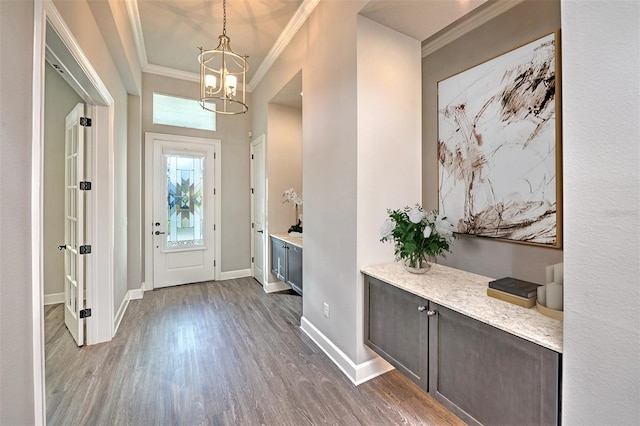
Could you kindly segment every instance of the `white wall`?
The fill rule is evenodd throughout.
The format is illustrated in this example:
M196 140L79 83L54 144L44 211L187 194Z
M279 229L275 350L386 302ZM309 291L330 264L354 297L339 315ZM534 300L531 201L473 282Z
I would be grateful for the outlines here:
M151 74L143 73L142 108L142 131L206 138L221 139L222 172L221 195L222 211L221 226L217 229L221 231L222 246L220 250L221 272L245 270L250 268L251 249L250 214L250 144L248 135L251 117L251 109L244 115L225 116L217 115L217 128L216 132L153 124L152 97L154 91L161 93L195 99L199 96L199 83ZM250 102L252 94L247 94ZM146 229L143 222L142 230ZM145 236L143 231L143 245Z
M640 157L640 3L636 1L562 1L563 60L565 239L565 295L563 381L563 423L569 425L640 425Z
M45 67L45 98L44 121L44 169L43 180L44 190L43 229L44 295L51 295L64 293L64 252L58 250L57 246L65 243L64 227L65 177L65 117L79 103L84 102L78 95L48 62Z
M361 343L363 339L363 286L360 268L375 264L393 261L393 244L380 242L379 228L388 216L385 210L399 208L421 202L422 192L421 169L421 124L422 106L421 83L421 46L420 42L358 15L357 30L357 227L357 262L355 298L358 309L353 313L357 332L356 338L359 362L371 357Z
M142 151L141 96L128 95L127 111L128 115L127 137L128 141L127 146L127 256L127 278L129 290L140 289L142 285L144 268L143 263L142 233L143 207L140 203L143 199L142 184L142 168L143 158Z

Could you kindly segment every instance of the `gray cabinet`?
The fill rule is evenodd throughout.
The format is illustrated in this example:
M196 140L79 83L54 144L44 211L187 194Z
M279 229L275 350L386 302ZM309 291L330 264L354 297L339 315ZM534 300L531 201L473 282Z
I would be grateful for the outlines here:
M470 424L490 424L551 425L559 423L560 379L561 354L553 351L444 307L365 274L364 282L365 312L365 343L377 353L460 417Z
M429 304L426 300L376 279L365 275L365 339L368 346L421 387L428 391L428 318L424 311Z
M550 425L558 424L559 400L560 354L431 302L430 310L436 313L430 320L430 356L429 393L467 422L483 424Z
M293 290L302 295L303 280L302 282L302 248L274 237L271 237L271 270L274 275L291 286Z

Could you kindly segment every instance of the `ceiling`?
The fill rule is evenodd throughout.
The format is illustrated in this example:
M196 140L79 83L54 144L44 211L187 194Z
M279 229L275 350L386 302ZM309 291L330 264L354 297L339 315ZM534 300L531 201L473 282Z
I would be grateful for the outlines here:
M148 63L176 70L194 73L199 73L197 58L198 47L213 48L218 45L218 37L222 32L222 19L223 13L222 0L136 0L140 26ZM287 24L300 18L300 10L306 9L310 12L318 0L227 0L227 34L231 40L231 46L236 53L249 56L249 68L247 81L251 81L259 65L263 62L283 31L292 34ZM361 14L366 17L418 40L423 41L487 1L485 0L371 0L362 10ZM349 0L331 0L340 2Z

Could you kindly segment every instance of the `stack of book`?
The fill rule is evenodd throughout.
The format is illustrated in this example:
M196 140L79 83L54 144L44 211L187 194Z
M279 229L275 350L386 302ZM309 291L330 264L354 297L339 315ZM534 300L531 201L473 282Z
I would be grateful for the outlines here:
M535 306L536 302L538 284L533 283L509 277L489 282L489 288L487 288L487 295L508 302L527 308Z

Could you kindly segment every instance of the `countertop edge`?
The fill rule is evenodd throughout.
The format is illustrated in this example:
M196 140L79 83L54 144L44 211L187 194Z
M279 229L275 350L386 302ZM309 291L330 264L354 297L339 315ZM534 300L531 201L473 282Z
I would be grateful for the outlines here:
M303 244L302 239L304 237L292 237L287 234L273 233L274 234L269 234L270 236L291 244L296 246L300 248L303 248Z

